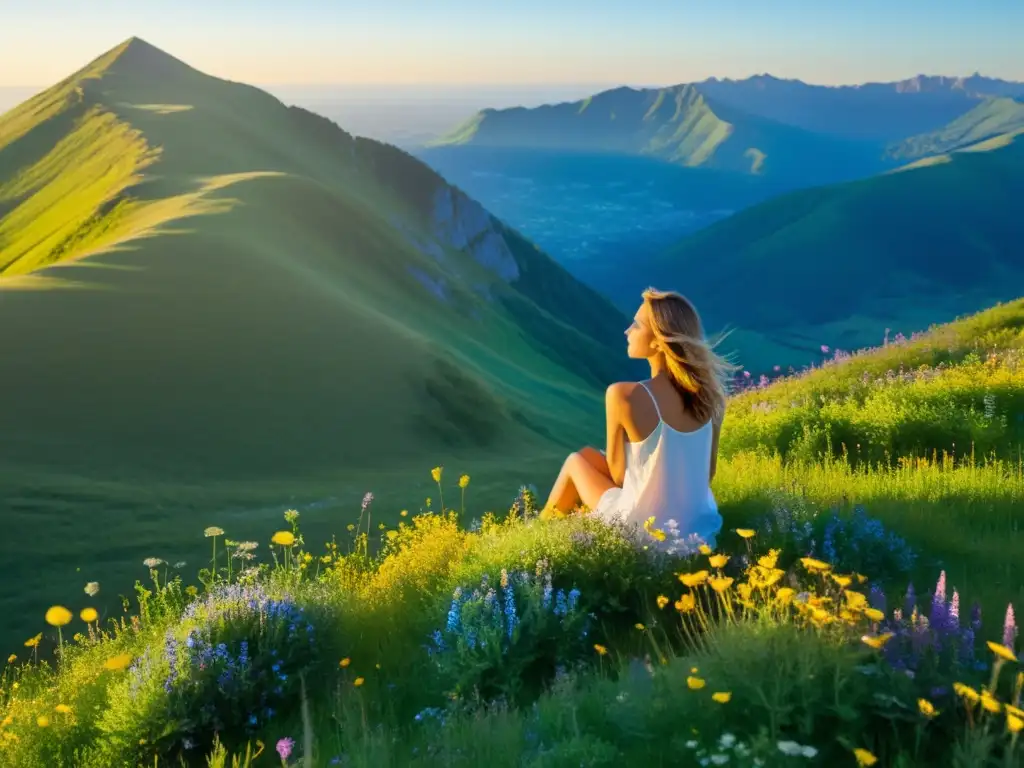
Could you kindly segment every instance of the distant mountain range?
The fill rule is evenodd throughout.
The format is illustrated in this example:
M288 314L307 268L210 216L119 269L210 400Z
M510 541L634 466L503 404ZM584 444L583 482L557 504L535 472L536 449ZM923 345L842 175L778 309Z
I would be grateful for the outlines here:
M161 478L293 477L345 467L436 461L445 453L480 452L510 456L562 450L600 433L600 388L626 371L621 339L626 317L533 245L415 158L391 146L353 137L323 117L285 105L257 88L209 77L135 37L0 118L0 372L6 406L0 413L0 469L25 466L98 475L151 472Z

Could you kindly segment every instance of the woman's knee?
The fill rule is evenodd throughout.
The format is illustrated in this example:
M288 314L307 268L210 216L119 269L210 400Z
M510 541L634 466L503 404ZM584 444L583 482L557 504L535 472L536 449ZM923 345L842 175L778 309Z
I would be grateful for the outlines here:
M596 462L600 463L604 461L604 455L596 448L589 446L585 446L576 453L582 458L592 464Z

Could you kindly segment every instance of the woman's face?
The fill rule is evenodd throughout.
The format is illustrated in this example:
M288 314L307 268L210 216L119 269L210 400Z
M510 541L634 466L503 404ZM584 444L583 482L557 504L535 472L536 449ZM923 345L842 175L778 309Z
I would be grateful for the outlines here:
M625 333L627 340L627 356L635 359L648 359L657 353L654 347L655 337L649 322L649 309L645 302L640 307L634 316L632 324L626 329Z

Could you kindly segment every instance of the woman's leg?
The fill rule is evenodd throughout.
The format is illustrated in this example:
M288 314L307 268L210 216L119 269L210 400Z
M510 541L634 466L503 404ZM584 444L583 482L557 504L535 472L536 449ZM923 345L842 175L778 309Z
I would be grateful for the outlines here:
M565 461L553 487L545 508L554 508L562 512L569 512L581 501L589 507L595 507L602 494L616 485L610 478L606 460L600 452L592 448L585 448L580 451L569 455Z

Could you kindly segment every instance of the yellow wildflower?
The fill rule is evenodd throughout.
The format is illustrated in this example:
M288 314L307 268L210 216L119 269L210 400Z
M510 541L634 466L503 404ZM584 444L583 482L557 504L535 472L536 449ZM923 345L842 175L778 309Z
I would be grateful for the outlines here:
M873 636L866 635L861 638L863 642L872 648L877 650L882 648L892 637L892 633L885 633L881 635Z
M730 558L730 556L720 554L709 557L709 563L713 568L720 569L725 566Z
M932 703L926 699L922 698L918 698L918 708L922 715L929 718L933 718L938 714Z
M340 668L346 668L350 665L351 661L350 658L346 657L347 658L343 658L339 663Z
M198 588L193 585L189 585L186 589L186 594L192 597L197 596L198 592Z
M1004 706L1008 714L1015 716L1019 718L1024 718L1024 710L1021 709L1011 704L1008 703Z
M107 659L104 663L104 668L108 670L117 671L125 669L131 664L133 657L127 653L122 653Z
M72 711L71 707L65 704L58 704L55 708L55 712L63 714L70 714Z
M47 610L45 617L46 622L52 626L59 627L65 626L72 620L73 616L71 612L66 608L58 605L54 606Z
M694 610L696 605L694 596L691 594L684 594L679 600L675 602L674 607L681 612L689 612Z
M955 682L953 686L954 692L969 703L974 704L978 702L981 698L977 691L971 687L959 682Z
M594 648L598 655L603 656L607 654L609 650L605 646L598 644L594 644Z
M400 513L400 516L404 517L408 516L408 510L403 509Z
M807 570L813 572L819 571L826 572L830 570L831 566L827 563L808 557L803 557L800 561Z
M644 624L639 622L635 624L635 628L640 631L644 631L646 628Z
M436 483L440 483L441 481L443 471L443 467L439 466L431 469L431 474L433 479Z
M863 612L865 617L867 617L870 621L877 622L884 620L885 614L880 610L873 608L866 608Z
M470 481L470 476L464 473L459 479L458 484L460 488L465 489L469 485Z
M716 592L721 593L728 589L733 583L734 579L729 577L717 577L709 579L709 584Z
M44 728L49 727L50 723L49 717L45 715L40 715L37 719L37 724L40 728Z
M357 677L353 682L354 687L359 687L363 685L364 681L365 682L363 677Z
M729 702L732 696L731 692L717 692L712 695L712 698L715 702L723 704Z
M849 576L841 576L836 574L832 574L832 579L842 588L849 586L853 579Z
M768 554L763 556L758 560L758 564L762 567L769 570L774 569L776 566L778 557L781 551L778 549L771 549Z
M755 536L756 531L752 529L736 529L736 534L745 539L751 538Z
M877 757L868 750L861 748L855 748L853 752L859 766L867 767L874 765L877 761Z
M98 612L94 608L88 607L83 609L80 613L80 617L85 623L90 623L98 619Z
M846 590L844 593L847 599L848 607L852 610L863 610L868 605L866 596L862 593L851 590Z
M656 601L659 609L664 609L666 605L670 602L668 598L663 595L659 595Z
M1010 733L1015 734L1019 733L1024 727L1024 719L1015 715L1009 714L1007 716L1007 727Z
M701 544L698 548L699 553L706 556L711 554L713 550L706 544Z
M749 601L751 598L753 589L751 585L747 583L741 583L737 585L737 590L741 598L745 601Z
M998 657L1003 660L1016 663L1017 659L1012 650L1004 645L989 641L987 643L988 648Z
M989 712L995 714L999 713L1002 708L1001 703L988 691L982 691L980 698L981 703L983 708Z
M678 579L686 586L692 588L704 583L708 578L709 573L705 570L703 570L690 574L681 574Z
M15 654L11 654L8 658L8 664L12 664L17 660L17 656Z
M692 675L687 677L687 683L688 687L692 690L697 690L701 689L706 685L705 681L701 678Z
M789 587L781 587L776 594L776 600L783 604L788 603L796 593L795 590Z
M285 547L291 547L295 542L295 537L293 533L289 531L278 531L272 536L271 541L273 543Z

